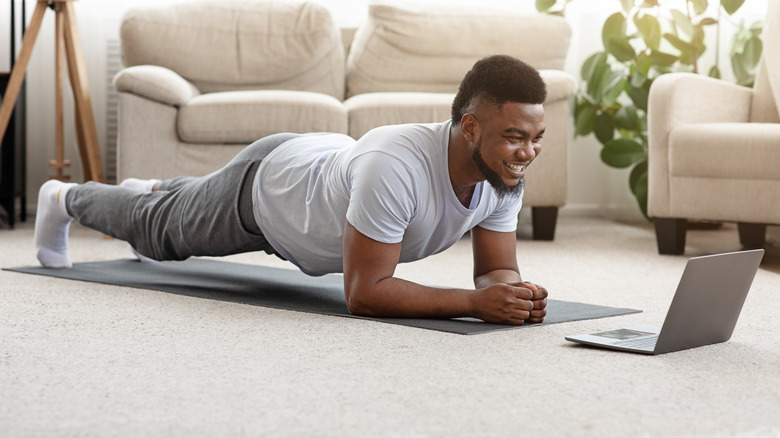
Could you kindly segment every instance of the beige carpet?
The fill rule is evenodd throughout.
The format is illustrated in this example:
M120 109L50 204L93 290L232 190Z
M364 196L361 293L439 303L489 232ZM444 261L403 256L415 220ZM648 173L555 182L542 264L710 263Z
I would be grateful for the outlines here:
M529 227L524 222L517 248L525 278L547 286L553 298L645 310L639 314L470 336L457 335L361 320L279 310L136 289L92 284L0 271L0 435L6 437L273 436L362 437L369 436L432 437L457 436L780 437L780 245L774 236L730 342L654 357L590 349L565 342L564 336L640 323L661 324L687 257L739 249L735 226L729 225L718 231L689 231L686 256L658 256L650 225L562 215L555 242L528 241ZM397 274L424 283L470 287L470 246L466 238L450 250L422 262L401 266ZM71 231L71 254L74 261L106 260L130 256L126 245L78 226ZM0 229L0 268L35 264L30 221L14 230ZM230 257L235 261L289 267L284 262L259 254Z

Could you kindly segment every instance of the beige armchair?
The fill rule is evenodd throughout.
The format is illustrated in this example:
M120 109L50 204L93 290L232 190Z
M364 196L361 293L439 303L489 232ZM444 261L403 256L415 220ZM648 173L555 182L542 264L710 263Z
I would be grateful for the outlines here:
M664 75L655 80L650 90L648 122L649 138L649 190L648 213L654 220L658 249L661 254L680 254L684 252L687 219L737 222L741 244L749 249L764 246L766 225L780 223L780 3L772 0L769 5L763 36L764 48L754 88L750 89L699 75L680 73Z
M122 56L126 68L113 81L119 94L118 177L163 178L181 175L203 175L219 168L248 144L266 135L281 132L307 132L314 131L347 132L347 115L343 105L345 56L340 33L327 9L314 3L264 0L252 1L203 0L160 6L138 7L123 15L120 32Z

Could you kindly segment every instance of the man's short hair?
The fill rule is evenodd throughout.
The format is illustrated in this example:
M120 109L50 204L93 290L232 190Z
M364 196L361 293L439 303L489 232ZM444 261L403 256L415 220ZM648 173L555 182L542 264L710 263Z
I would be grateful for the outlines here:
M546 86L538 71L526 63L516 58L506 55L494 55L480 59L464 77L452 105L452 122L458 124L464 114L472 111L478 100L496 105L501 105L508 102L535 104L542 104L546 98Z

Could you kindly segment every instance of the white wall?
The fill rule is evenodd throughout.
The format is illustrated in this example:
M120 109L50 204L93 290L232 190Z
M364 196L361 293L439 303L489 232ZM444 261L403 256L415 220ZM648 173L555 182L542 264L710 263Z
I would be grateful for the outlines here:
M37 197L37 189L47 178L50 172L47 162L54 156L54 54L53 50L54 14L48 10L33 52L27 75L28 207L32 213ZM596 214L622 218L636 218L640 217L627 183L628 171L612 169L601 163L599 158L600 144L592 137L576 138L571 144L569 158L569 197L565 211L575 214ZM105 74L105 38L118 36L118 26L122 12L132 6L180 2L184 0L80 0L75 3L98 131L98 137L104 145L106 93L111 81ZM620 7L619 0L578 0L568 6L567 19L571 23L573 35L565 70L579 79L580 64L592 53L601 49L601 26L605 18ZM366 15L368 0L315 0L330 8L337 23L342 26L357 26ZM70 171L74 181L81 181L81 169L75 137L70 90L66 87L66 154L72 165ZM487 4L535 13L534 0L457 0L478 7ZM0 71L8 71L8 6L0 6ZM727 23L721 31L721 67L725 79L731 79L728 55L733 27ZM757 20L762 18L768 0L748 0L736 19ZM711 50L700 68L706 71L712 63L713 54ZM440 3L445 7L452 4L454 0L417 0ZM37 1L27 0L29 18ZM714 35L709 35L708 46L714 47ZM9 0L21 5L21 0Z

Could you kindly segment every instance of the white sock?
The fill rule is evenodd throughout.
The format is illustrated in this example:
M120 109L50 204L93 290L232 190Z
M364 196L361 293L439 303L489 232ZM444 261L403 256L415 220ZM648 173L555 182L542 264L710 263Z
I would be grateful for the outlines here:
M65 203L68 190L78 184L72 183L66 183L56 180L49 180L40 187L35 224L34 239L37 257L42 266L52 268L71 268L72 264L69 258L67 244L69 228L73 218L68 215Z
M145 263L159 263L159 261L145 256L139 253L136 249L131 246L131 250L132 252L139 261Z
M145 192L150 192L154 191L155 186L161 182L160 180L156 179L145 180L133 178L127 178L120 183L120 186L129 188ZM140 254L136 249L131 246L131 250L138 260L145 263L159 263L158 261Z
M135 178L128 178L119 183L120 186L142 191L149 192L153 191L155 186L162 182L157 179L144 180Z

